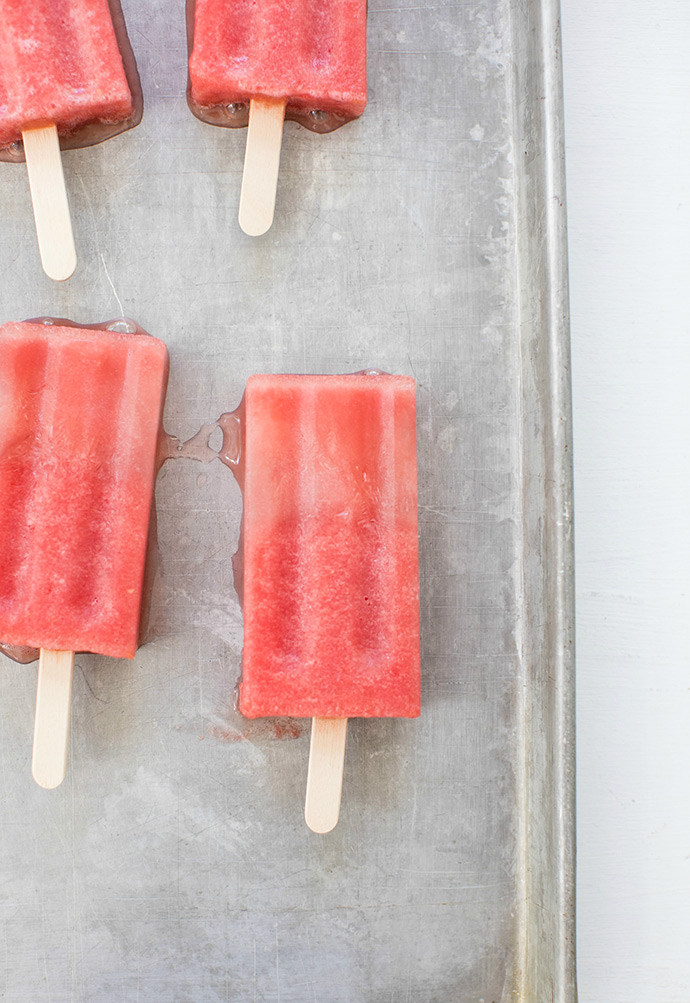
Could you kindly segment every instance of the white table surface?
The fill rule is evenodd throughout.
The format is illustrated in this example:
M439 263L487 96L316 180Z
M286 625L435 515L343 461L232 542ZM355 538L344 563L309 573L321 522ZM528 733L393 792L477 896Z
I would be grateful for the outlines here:
M580 1000L584 1003L686 1003L690 1000L690 565L690 417L690 2L683 0L562 0L566 117L574 397L578 651L578 947Z

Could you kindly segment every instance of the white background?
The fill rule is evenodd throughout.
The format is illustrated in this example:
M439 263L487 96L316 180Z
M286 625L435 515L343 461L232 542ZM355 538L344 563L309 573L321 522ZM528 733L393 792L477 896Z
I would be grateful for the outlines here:
M580 1003L690 1003L690 274L690 0L562 0L571 286L576 492L576 557L578 637L578 951Z

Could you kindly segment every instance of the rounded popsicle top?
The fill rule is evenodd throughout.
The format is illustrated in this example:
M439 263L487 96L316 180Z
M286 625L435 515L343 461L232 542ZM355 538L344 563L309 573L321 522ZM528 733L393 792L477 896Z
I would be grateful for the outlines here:
M300 386L323 386L333 389L350 389L356 384L363 386L372 386L377 383L386 384L399 390L408 389L413 395L417 392L414 377L398 374L392 374L377 368L372 367L350 373L328 374L299 374L295 373L277 374L253 374L247 378L246 391L257 388L270 388L276 386L294 384L296 388Z
M166 344L161 340L152 336L136 322L123 317L108 321L94 324L81 324L67 319L44 316L17 322L8 322L0 326L0 343L7 345L13 341L26 344L31 341L43 341L49 344L66 344L89 346L107 346L122 342L130 346L140 345L143 354L159 362L170 363Z

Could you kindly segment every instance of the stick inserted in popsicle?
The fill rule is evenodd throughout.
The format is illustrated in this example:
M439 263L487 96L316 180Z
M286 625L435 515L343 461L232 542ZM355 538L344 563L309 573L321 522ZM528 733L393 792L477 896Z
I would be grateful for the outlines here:
M283 716L313 718L305 813L307 824L316 832L329 832L338 821L348 717L415 717L419 714L420 680L415 401L414 379L371 370L351 375L255 375L247 382L241 419L242 486L244 499L241 561L244 637L238 707L246 717Z
M252 98L250 103L249 120L238 217L241 229L250 236L264 235L272 224L274 215L286 101L264 98Z
M0 327L0 620L0 637L5 643L40 649L32 774L41 786L56 787L64 775L68 744L73 651L87 651L119 658L134 658L137 646L148 532L157 466L157 449L168 368L167 350L162 342L139 331L132 322L117 321L107 330L48 323L9 323Z
M42 127L23 130L22 136L29 180L36 229L42 265L47 275L57 281L64 281L73 274L77 262L69 207L63 173L58 133L56 125L47 125Z
M295 120L313 132L326 133L361 115L366 105L366 0L340 0L336 3L290 3L285 0L264 0L260 3L238 4L220 0L187 0L189 59L188 103L194 115L209 124L232 127L249 125L241 194L239 218L242 229L251 236L265 233L273 219L283 120Z
M332 830L338 822L340 809L348 718L324 718L314 717L312 721L312 727L305 804L305 819L309 828L316 833L326 833Z
M136 125L141 117L141 90L119 0L1 0L0 21L0 160L26 160L42 264L49 277L61 281L69 278L77 265L59 149L89 146Z
M61 784L66 774L69 740L74 653L70 651L56 651L41 649L38 674L32 762L32 775L38 785L47 789L53 789Z

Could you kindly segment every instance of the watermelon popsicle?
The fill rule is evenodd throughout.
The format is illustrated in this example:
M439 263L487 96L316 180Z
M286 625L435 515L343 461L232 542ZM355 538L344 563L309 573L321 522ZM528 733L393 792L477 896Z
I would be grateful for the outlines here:
M14 161L26 159L42 262L47 274L59 281L68 278L77 265L59 149L90 145L137 125L142 115L141 89L119 2L115 0L0 0L0 159Z
M328 132L361 115L366 105L366 0L261 0L187 0L187 16L190 56L189 63L188 106L204 122L228 127L249 125L239 215L241 228L251 235L263 234L272 224L284 118L293 120L316 132Z
M57 787L65 773L72 669L75 650L132 658L136 649L147 537L156 471L158 440L168 369L167 349L161 341L138 332L135 324L120 321L99 329L28 322L0 326L0 564L0 639L6 644L41 648L32 770L39 785Z
M415 391L413 379L369 371L343 376L251 376L245 392L242 443L244 513L241 552L244 647L238 709L246 716L285 715L313 718L306 822L317 831L327 831L337 822L347 717L418 716L420 683Z

